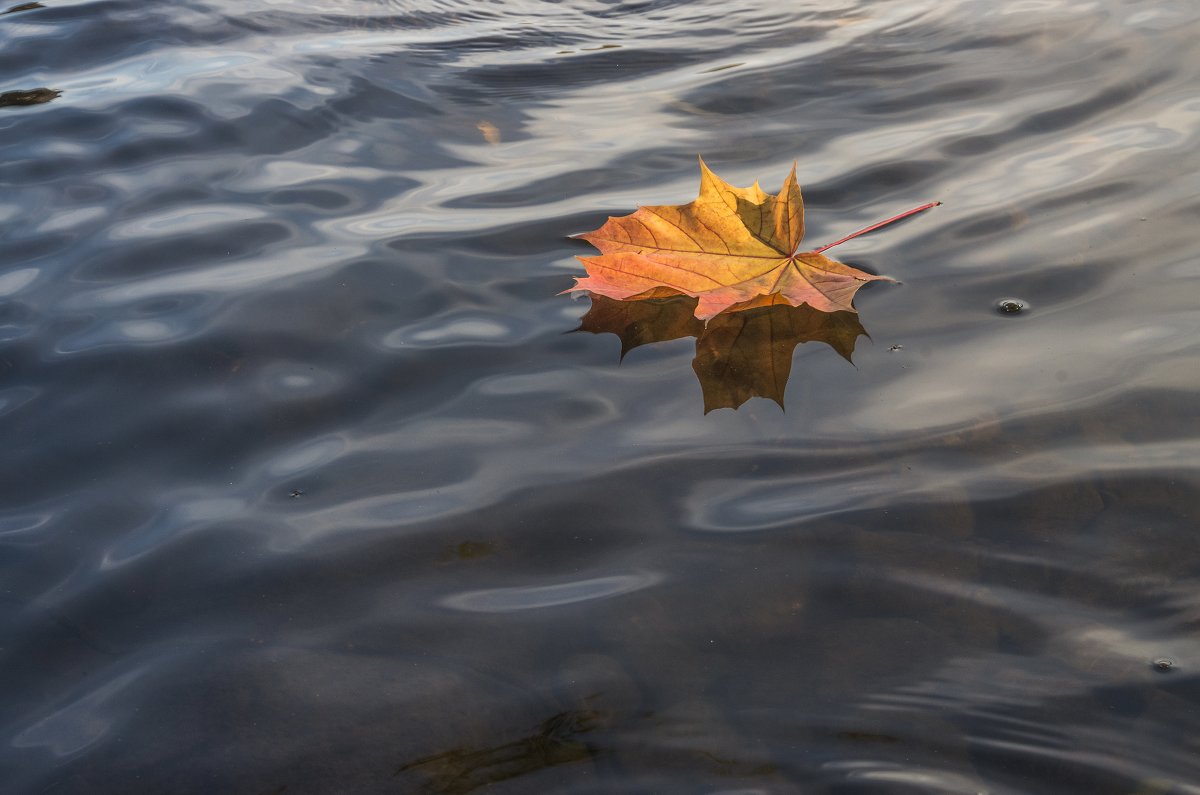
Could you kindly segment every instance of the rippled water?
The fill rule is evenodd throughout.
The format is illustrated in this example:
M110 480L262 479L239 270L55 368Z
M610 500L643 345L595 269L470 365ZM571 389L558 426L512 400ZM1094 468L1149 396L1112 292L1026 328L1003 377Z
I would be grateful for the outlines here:
M0 694L0 776L6 792L337 792L1200 793L1200 403L1200 252L1196 171L1200 163L1200 12L1193 0L815 2L394 0L146 2L46 0L0 16ZM588 247L565 238L643 203L680 204L696 195L698 154L730 182L777 188L795 160L816 243L933 198L945 206L832 251L843 261L897 278L857 296L863 327L851 365L824 343L799 345L782 409L764 398L706 413L689 337L622 351L617 336L573 333L590 302L562 296ZM1002 298L1028 304L1016 315L996 311Z

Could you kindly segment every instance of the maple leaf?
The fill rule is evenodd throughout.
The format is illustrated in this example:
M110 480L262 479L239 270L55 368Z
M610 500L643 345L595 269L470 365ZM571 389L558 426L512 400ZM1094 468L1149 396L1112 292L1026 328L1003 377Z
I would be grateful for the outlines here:
M640 345L692 336L696 337L696 355L691 365L702 387L705 413L723 407L736 409L752 397L759 396L774 400L782 409L795 346L807 342L824 342L849 362L859 336L867 335L857 313L844 311L826 313L807 306L794 307L782 301L748 311L726 312L715 317L706 325L695 317L696 299L677 295L667 298L625 301L592 294L592 306L581 320L578 331L616 334L622 341L622 356Z
M611 217L598 230L578 235L601 251L600 256L578 257L588 273L565 292L586 291L618 300L651 298L679 294L697 298L695 317L707 321L725 310L742 310L781 303L797 306L805 304L821 312L855 311L852 302L855 293L866 282L891 279L858 270L822 255L822 250L937 204L931 203L858 232L822 248L800 253L798 249L804 235L804 206L794 164L778 195L768 196L757 183L747 188L736 188L715 175L700 158L701 182L698 199L679 206L644 206L628 216Z

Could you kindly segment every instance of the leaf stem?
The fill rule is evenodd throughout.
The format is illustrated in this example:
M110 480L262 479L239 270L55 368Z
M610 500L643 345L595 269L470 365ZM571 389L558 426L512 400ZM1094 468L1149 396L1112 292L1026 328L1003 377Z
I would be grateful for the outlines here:
M866 227L808 253L817 254L855 238L934 207L940 205L941 201L934 201L906 211L895 216Z

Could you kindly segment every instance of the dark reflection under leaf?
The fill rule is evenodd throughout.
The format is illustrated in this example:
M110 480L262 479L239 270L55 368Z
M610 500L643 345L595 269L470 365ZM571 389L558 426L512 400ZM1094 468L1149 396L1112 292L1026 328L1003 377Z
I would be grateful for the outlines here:
M61 96L62 91L43 87L29 90L18 90L0 93L0 107L19 107L47 103Z
M597 728L604 722L605 714L594 710L582 709L562 712L544 721L536 733L512 742L475 750L459 748L408 763L398 768L396 775L412 772L425 776L426 780L421 791L441 795L458 795L554 766L582 761L592 758L594 750L576 737Z
M813 341L826 343L850 362L858 336L867 335L856 313L844 311L831 313L817 311L806 305L795 307L781 302L716 315L706 325L694 317L696 299L683 296L620 301L589 293L593 305L581 320L578 331L616 334L622 341L622 356L641 345L693 336L697 338L693 367L703 390L705 414L717 408L738 408L752 397L766 397L784 408L784 393L790 373L794 349L799 344Z

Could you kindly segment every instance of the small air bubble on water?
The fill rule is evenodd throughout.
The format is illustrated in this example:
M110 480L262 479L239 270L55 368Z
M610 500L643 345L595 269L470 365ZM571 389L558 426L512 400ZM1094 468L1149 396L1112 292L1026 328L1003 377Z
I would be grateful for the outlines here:
M1158 658L1153 661L1152 665L1155 670L1161 672L1169 672L1175 670L1176 664L1172 659L1166 658Z

